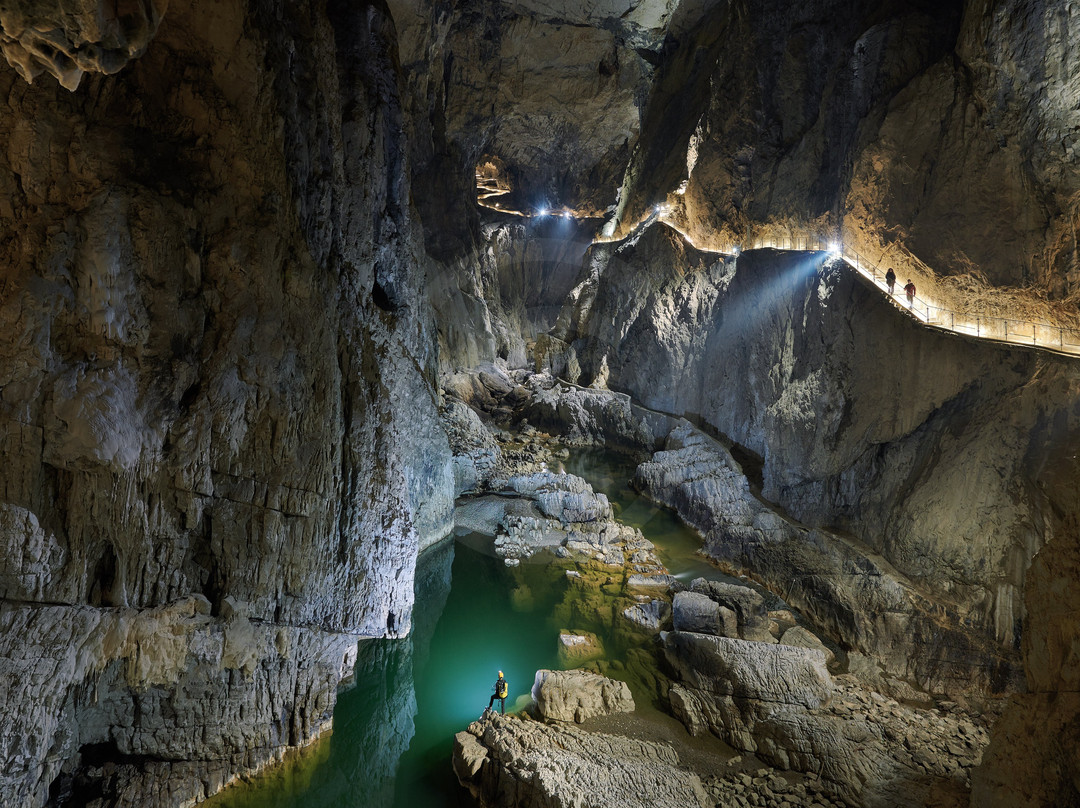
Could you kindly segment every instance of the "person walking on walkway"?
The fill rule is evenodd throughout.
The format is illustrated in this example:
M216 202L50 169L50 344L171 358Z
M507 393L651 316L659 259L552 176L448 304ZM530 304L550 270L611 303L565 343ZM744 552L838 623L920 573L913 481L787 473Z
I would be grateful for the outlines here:
M907 298L909 308L913 307L913 303L916 292L916 287L909 277L904 288Z
M489 701L488 710L491 710L495 700L498 699L500 702L500 712L505 715L505 700L508 694L508 684L504 677L503 671L498 671L498 678L493 687L494 692Z
M889 295L892 296L894 292L894 287L896 280L896 275L893 268L890 266L885 276L887 286Z

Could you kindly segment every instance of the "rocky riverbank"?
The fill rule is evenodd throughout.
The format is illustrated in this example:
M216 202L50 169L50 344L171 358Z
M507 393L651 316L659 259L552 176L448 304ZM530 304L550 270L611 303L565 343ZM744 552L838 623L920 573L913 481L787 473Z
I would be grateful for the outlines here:
M625 677L633 667L636 703L653 702L682 722L690 736L715 736L715 755L694 754L688 736L653 739L655 721L637 712L620 714L615 733L593 706L605 703L592 679L574 696L574 678L559 682L557 699L534 690L536 701L572 705L566 710L534 705L535 717L485 718L457 737L454 762L460 780L485 805L609 804L612 792L632 806L672 798L673 777L687 790L677 796L689 805L876 806L967 805L973 767L979 764L987 739L987 718L890 671L890 658L863 633L840 630L871 625L874 605L907 597L909 582L851 544L836 540L842 551L822 552L823 540L807 541L809 531L763 501L724 445L684 421L645 411L615 393L563 386L541 373L501 374L496 367L457 390L502 391L483 406L463 412L464 401L450 401L443 411L459 425L453 441L456 462L488 473L468 475L473 493L458 502L458 523L491 536L495 551L514 565L545 549L565 563L570 593L561 611L578 628L614 613L623 629L653 640L639 643L629 666L602 647L564 654L564 664ZM807 546L824 559L809 569L837 587L813 604L789 586L792 605L810 604L803 625L787 610L770 610L759 592L750 587L701 579L690 586L668 577L643 536L615 521L609 502L579 478L556 472L565 447L550 435L558 432L574 444L601 442L605 433L624 446L628 439L647 460L638 467L635 484L703 529L706 551L734 572L749 572L762 581L776 580L767 564L798 564ZM588 631L564 633L567 645L587 644ZM507 460L504 447L525 447L522 456ZM652 761L626 769L621 760ZM847 613L849 624L828 616ZM613 611L610 595L623 598ZM541 671L537 685L552 675ZM512 430L524 421L523 435Z

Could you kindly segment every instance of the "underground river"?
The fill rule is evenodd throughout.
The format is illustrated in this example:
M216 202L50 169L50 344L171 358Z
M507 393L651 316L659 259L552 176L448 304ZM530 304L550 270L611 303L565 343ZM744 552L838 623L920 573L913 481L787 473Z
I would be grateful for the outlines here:
M536 670L561 667L557 653L558 633L571 625L597 633L605 646L605 658L598 663L606 675L628 681L640 711L653 709L652 656L645 640L603 608L616 600L596 591L583 598L569 589L564 571L546 552L512 569L493 553L491 537L465 533L430 549L418 560L412 633L405 639L361 642L354 686L340 694L335 711L333 733L300 756L252 782L232 787L206 804L219 808L352 808L474 805L465 791L458 786L449 763L454 735L483 713L499 669L504 671L510 687L507 712L527 707ZM577 450L564 462L565 470L586 479L596 491L608 495L619 520L639 528L654 545L671 573L688 582L697 577L732 580L696 554L700 539L671 513L638 496L627 485L635 467L632 460L607 450Z

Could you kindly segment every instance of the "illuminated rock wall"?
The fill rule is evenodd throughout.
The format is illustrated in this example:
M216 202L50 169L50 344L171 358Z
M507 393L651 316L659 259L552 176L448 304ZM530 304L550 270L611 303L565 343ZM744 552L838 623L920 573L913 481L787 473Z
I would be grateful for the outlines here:
M418 548L444 535L452 517L450 455L433 406L434 343L408 194L408 171L394 64L394 27L378 6L198 2L173 6L144 55L115 76L88 75L73 93L45 77L29 85L11 67L0 70L4 109L0 119L0 307L5 335L0 342L0 430L4 451L0 483L0 686L0 792L8 805L40 805L98 782L106 797L153 805L185 804L311 740L328 724L339 680L350 672L357 637L407 633Z
M672 43L672 53L655 80L637 151L625 178L621 212L627 223L667 195L699 244L713 237L723 245L806 230L846 239L849 245L877 257L886 248L890 257L909 251L939 274L979 272L996 285L1035 285L1057 296L1075 293L1080 276L1073 235L1080 175L1077 67L1068 48L1080 35L1080 10L1066 2L930 4L897 2L865 4L816 0L802 4L736 2L716 7L692 33Z

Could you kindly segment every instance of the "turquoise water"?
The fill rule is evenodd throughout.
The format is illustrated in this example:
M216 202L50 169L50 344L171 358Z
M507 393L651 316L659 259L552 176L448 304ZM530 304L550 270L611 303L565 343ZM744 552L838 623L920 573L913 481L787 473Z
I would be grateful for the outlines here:
M658 506L635 493L628 485L637 465L633 459L605 449L578 449L563 464L565 471L586 479L595 490L608 496L618 521L638 528L657 548L658 554L673 576L688 583L698 577L747 584L724 573L697 553L701 546L701 539L698 533L681 522L672 511Z
M454 734L476 719L487 705L498 670L504 671L510 687L506 710L522 709L529 703L534 674L540 668L558 668L557 637L561 629L594 632L607 650L598 667L605 673L628 681L641 710L655 699L652 653L647 639L633 633L618 615L626 601L602 588L584 588L568 583L564 567L546 554L512 569L492 553L490 538L469 533L425 553L418 563L412 633L407 639L361 642L355 686L339 695L332 734L298 759L251 783L231 788L208 804L220 808L436 808L474 805L457 784L449 764ZM578 451L565 463L567 470L582 477L609 496L620 520L640 528L657 546L670 571L682 578L706 577L731 580L694 553L701 544L697 536L670 513L638 497L626 486L635 464L609 451Z

